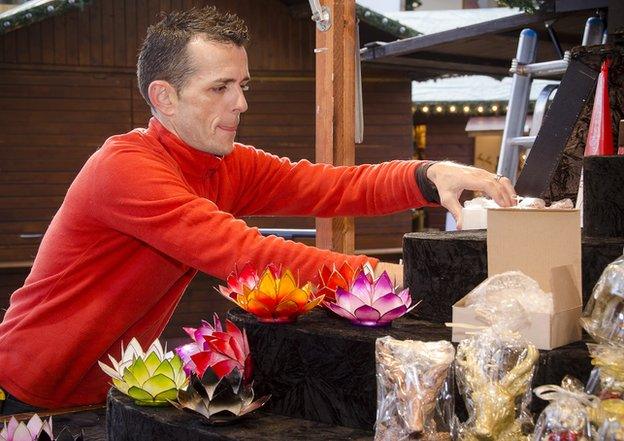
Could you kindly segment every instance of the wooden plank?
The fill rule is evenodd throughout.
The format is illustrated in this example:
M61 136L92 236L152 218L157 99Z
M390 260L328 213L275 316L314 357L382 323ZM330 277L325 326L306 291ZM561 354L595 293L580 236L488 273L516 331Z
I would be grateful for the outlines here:
M90 14L89 9L94 6L90 5L84 10L77 12L78 18L78 30L77 34L78 42L78 51L79 55L78 64L82 66L90 65L90 38L91 33L90 28Z
M17 47L16 32L10 32L3 35L1 40L4 44L3 51L4 56L3 61L10 63L15 63L17 60Z
M115 66L115 53L114 41L116 37L115 35L114 18L113 1L110 0L101 2L102 6L101 10L102 28L102 33L100 37L102 41L102 64L106 66Z
M354 132L355 82L355 0L330 0L324 4L330 9L332 25L326 32L316 31L316 44L318 52L316 58L316 161L338 165L353 165L355 161ZM318 247L351 254L355 251L353 218L318 219L316 221L317 234L316 243Z
M114 43L114 66L126 66L126 52L128 43L126 34L128 26L126 26L126 11L125 0L115 0L112 2L113 6L113 25L114 31L113 35Z
M98 98L128 100L128 88L122 88L83 87L63 86L33 85L27 88L17 88L13 86L0 85L0 96L7 98L39 97L46 98L70 98L97 99Z
M65 13L66 24L65 29L66 51L66 64L71 65L79 65L79 18L80 10L72 10Z
M22 110L26 110L35 108L43 110L54 111L68 110L72 111L83 110L96 110L100 109L104 111L130 111L130 104L127 100L115 99L105 99L101 98L96 100L92 99L76 98L72 99L56 98L42 98L30 97L8 98L0 97L0 108Z
M90 35L89 42L90 46L89 50L90 56L90 66L99 66L103 65L102 44L103 39L102 32L102 2L96 1L91 3L88 9L90 20Z
M29 34L29 55L30 63L42 63L42 55L41 32L41 23L35 23L28 26Z
M138 17L137 10L137 0L126 0L125 5L126 41L125 39L126 47L126 55L125 66L131 67L135 67L136 65L138 49L137 32L137 21Z
M17 63L30 63L29 42L29 33L28 28L21 28L15 31L16 35L16 41Z
M66 18L65 14L63 14L52 18L52 23L54 35L53 42L54 40L54 46L53 50L54 56L53 63L59 65L63 65L67 64L66 39Z

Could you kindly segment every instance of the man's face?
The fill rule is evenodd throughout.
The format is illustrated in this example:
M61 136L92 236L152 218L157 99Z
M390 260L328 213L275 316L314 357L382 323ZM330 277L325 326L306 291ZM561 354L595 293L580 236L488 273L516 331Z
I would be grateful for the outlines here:
M190 62L195 69L177 95L177 100L173 114L169 117L169 121L177 135L188 144L199 150L221 156L229 154L233 148L233 143L240 120L240 114L246 111L248 107L243 93L248 89L249 75L247 54L244 48L235 45L207 41L202 38L195 38L189 42L187 49Z

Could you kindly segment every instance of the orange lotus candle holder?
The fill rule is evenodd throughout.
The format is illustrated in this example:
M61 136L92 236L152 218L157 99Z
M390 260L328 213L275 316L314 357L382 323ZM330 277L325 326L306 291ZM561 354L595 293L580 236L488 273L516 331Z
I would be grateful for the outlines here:
M243 270L240 277L234 273L228 277L228 287L220 287L219 289L222 295L256 317L261 323L290 323L295 322L298 316L309 311L323 301L324 296L314 296L313 286L310 282L300 287L291 271L287 269L283 272L276 269L275 265L270 265L262 273L260 277L250 273L248 268ZM256 281L253 286L246 285L251 280Z

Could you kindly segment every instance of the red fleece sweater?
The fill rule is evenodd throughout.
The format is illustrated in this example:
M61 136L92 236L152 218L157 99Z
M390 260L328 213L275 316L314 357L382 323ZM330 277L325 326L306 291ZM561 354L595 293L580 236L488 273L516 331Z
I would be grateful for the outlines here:
M31 271L23 287L12 294L10 306L0 326L0 386L19 399L36 407L55 408L103 402L110 381L96 364L110 353L119 358L121 344L135 337L145 346L160 335L186 288L198 270L224 279L236 265L250 261L260 268L273 261L299 271L301 280L312 280L321 264L347 261L353 266L376 260L361 256L348 256L273 237L264 237L234 216L261 215L299 215L324 217L346 215L382 215L426 204L414 179L417 161L399 161L355 167L338 167L301 161L294 163L248 146L236 144L232 153L222 158L193 149L152 119L148 128L109 138L84 166L69 189L63 203L46 232Z

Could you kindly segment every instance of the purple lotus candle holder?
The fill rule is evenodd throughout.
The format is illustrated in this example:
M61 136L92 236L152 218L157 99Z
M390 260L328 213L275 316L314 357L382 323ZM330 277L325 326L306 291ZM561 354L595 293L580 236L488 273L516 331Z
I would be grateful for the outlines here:
M379 327L390 325L392 321L404 315L418 305L411 305L412 301L408 288L397 293L387 273L384 271L380 277L375 279L370 275L362 272L358 275L348 291L342 288L338 287L336 291L336 302L328 302L327 306L335 313L360 326Z

